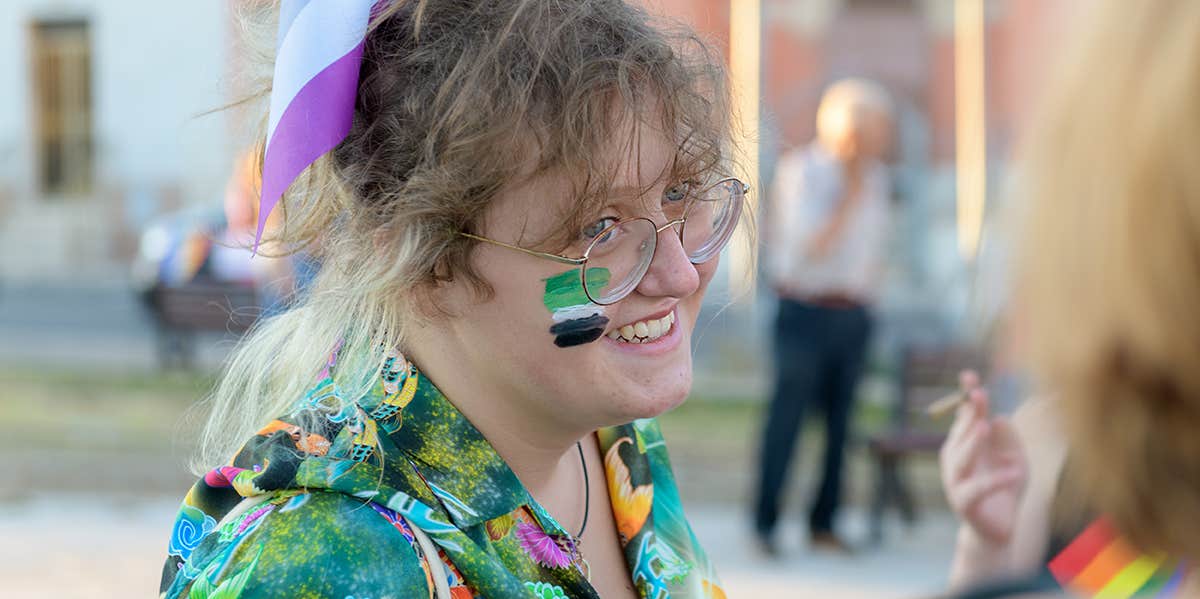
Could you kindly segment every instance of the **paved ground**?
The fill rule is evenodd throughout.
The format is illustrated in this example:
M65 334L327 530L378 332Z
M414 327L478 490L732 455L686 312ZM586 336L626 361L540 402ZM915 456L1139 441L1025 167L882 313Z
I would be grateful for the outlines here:
M157 586L164 544L177 503L170 499L123 499L115 495L95 497L50 495L0 505L0 579L4 597L41 598L113 598L153 596ZM769 563L752 550L739 513L725 506L703 506L689 510L698 536L711 554L731 598L778 597L852 599L878 599L929 596L942 586L950 554L953 525L944 516L925 520L917 530L896 532L883 548L848 557L812 554L793 544L785 558ZM851 532L862 530L857 517L850 513L847 529ZM784 538L799 539L799 529L784 529Z
M753 547L741 509L732 509L727 506L703 506L688 510L698 536L714 561L730 598L777 597L855 599L876 599L930 597L944 588L955 537L955 523L945 512L935 513L922 520L916 528L905 530L898 526L889 533L880 547L860 549L853 557L811 552L802 546L803 532L798 525L783 526L780 536L786 554L777 561L764 560ZM843 528L851 540L865 538L865 520L860 512L852 510L845 515Z

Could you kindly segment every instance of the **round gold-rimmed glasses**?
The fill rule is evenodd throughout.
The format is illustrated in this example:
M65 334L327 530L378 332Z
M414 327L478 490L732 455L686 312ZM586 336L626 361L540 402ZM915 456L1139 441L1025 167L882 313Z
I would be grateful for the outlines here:
M595 236L581 257L573 258L529 249L465 232L460 233L466 237L561 263L580 266L581 283L589 300L598 305L610 305L629 295L639 284L651 265L660 233L670 227L676 227L681 244L692 264L701 264L717 256L731 238L741 216L745 195L750 189L748 185L733 177L720 180L698 192L688 189L680 200L664 199L663 206L668 222L660 226L644 217L622 220L604 229Z

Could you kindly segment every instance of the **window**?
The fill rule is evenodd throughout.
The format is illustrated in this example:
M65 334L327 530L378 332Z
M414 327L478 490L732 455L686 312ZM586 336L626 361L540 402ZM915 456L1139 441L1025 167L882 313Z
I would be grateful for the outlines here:
M85 194L91 190L93 174L93 153L91 83L91 45L88 23L84 21L47 21L35 23L32 28L31 58L32 62L38 180L43 192L51 194Z

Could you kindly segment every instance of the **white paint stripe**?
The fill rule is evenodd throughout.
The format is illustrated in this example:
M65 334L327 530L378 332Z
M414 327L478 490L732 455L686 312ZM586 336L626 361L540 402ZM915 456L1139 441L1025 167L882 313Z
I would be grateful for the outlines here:
M275 129L286 108L306 83L331 64L346 54L363 40L372 6L376 0L310 0L294 18L276 55L267 140L271 139Z
M557 323L574 319L585 318L602 313L601 309L595 305L589 304L581 304L583 305L570 306L558 309L553 312L553 320Z

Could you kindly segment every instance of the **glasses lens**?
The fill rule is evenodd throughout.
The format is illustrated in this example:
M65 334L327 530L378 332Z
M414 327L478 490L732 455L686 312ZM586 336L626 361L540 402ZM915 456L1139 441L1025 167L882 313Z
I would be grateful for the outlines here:
M587 254L588 258L584 274L586 291L591 300L598 304L611 304L628 295L638 284L648 268L654 253L657 237L653 223L646 219L633 219L618 223L607 229L592 242Z
M739 221L744 197L744 185L736 179L726 179L699 193L689 207L683 230L683 246L690 260L694 263L703 263L715 257L728 242Z

